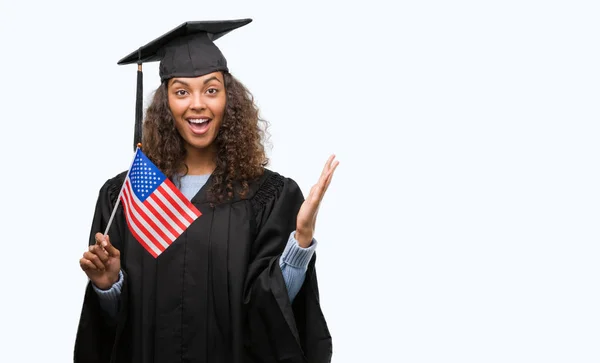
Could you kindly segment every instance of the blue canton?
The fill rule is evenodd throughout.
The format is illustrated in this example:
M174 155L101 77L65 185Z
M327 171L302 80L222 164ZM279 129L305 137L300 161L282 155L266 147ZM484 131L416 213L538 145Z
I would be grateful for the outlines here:
M159 187L166 178L166 176L138 149L131 169L129 175L131 181L131 185L134 192L138 199L142 202L151 195L154 190Z

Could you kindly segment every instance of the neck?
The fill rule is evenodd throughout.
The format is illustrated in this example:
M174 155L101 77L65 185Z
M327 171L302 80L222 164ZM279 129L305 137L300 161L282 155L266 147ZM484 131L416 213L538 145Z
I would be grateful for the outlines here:
M216 167L216 153L214 148L208 148L205 150L200 150L196 149L188 148L186 153L185 162L188 168L187 175L200 175L211 174Z

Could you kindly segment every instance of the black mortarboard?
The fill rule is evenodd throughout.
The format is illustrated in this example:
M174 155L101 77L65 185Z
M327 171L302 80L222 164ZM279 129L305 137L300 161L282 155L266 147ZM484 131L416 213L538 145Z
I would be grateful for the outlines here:
M118 61L119 65L138 63L138 67L134 140L134 149L141 140L142 122L143 84L142 63L160 61L159 74L162 81L175 77L195 77L218 71L228 71L227 62L220 50L213 42L217 39L235 29L246 25L252 21L251 19L241 19L237 20L213 21L192 21L184 23L147 44Z

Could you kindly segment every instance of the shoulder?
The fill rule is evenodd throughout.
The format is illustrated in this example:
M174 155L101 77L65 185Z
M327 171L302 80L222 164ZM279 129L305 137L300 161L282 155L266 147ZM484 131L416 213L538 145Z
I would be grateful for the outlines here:
M249 184L249 192L246 198L250 201L255 214L259 214L267 213L278 205L287 205L290 207L300 205L304 199L301 191L297 183L291 178L271 170L265 168L262 175Z
M253 212L255 226L262 226L274 213L279 219L288 220L292 220L304 200L302 193L298 185L292 178L284 176L274 171L265 168L262 175L249 184L249 192L247 198L250 202L251 208Z
M265 168L262 175L253 181L249 183L248 199L256 201L263 201L266 199L271 199L279 197L283 193L299 188L296 182L291 178L269 169Z
M127 171L124 171L112 177L105 181L100 190L100 195L107 199L112 203L114 203L118 197L121 188L124 182L125 178L127 174Z

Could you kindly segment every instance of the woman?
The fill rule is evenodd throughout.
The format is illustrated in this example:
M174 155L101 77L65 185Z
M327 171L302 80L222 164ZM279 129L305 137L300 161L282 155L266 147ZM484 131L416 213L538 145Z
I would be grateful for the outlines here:
M313 236L318 208L337 166L330 156L317 183L305 200L296 182L267 169L257 110L249 93L229 72L225 59L212 41L232 30L247 24L250 19L219 22L188 22L150 43L119 63L126 63L160 60L161 83L147 112L143 127L143 152L179 189L202 214L159 256L153 257L130 232L122 206L118 206L106 235L102 234L109 224L126 172L107 181L100 191L92 226L89 250L84 253L79 265L90 279L85 295L74 352L76 362L326 362L331 358L331 338L319 304L314 251L316 244Z

